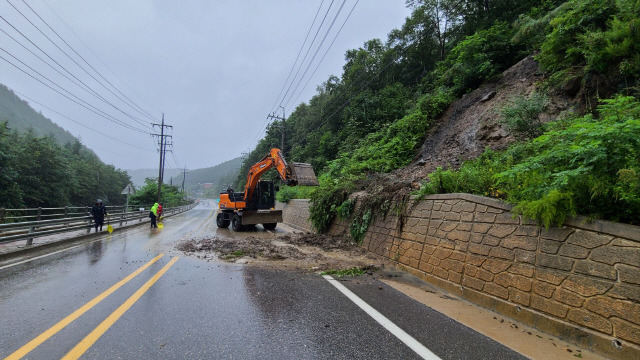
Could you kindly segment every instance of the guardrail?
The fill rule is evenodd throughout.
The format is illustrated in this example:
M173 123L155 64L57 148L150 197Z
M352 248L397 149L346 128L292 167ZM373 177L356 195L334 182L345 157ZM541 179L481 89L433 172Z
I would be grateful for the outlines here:
M6 210L1 208L0 221L26 219L37 218L33 221L23 221L4 223L0 223L0 243L12 242L27 239L26 245L32 245L33 238L60 233L85 229L88 234L94 226L93 219L90 215L91 207L67 207L63 208L14 209ZM149 210L126 211L138 207L112 206L107 206L108 217L104 218L109 223L121 225L136 221L141 222L149 217ZM196 206L197 202L187 205L163 209L163 217L169 216L184 212ZM2 216L10 213L12 216ZM21 210L25 215L20 215ZM34 215L29 213L38 212Z

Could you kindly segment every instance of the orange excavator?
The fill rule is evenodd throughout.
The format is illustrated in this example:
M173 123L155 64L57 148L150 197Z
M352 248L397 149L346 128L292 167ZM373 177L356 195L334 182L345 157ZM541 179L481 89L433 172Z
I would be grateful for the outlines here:
M310 164L304 163L287 163L279 149L273 148L265 157L250 168L243 193L235 192L230 188L220 194L219 211L215 222L219 228L227 228L230 224L235 231L241 231L249 226L260 224L267 230L272 230L276 228L278 222L283 222L282 210L275 210L275 192L277 188L272 181L260 180L261 175L273 167L277 169L281 179L289 186L300 185L318 185L318 181Z

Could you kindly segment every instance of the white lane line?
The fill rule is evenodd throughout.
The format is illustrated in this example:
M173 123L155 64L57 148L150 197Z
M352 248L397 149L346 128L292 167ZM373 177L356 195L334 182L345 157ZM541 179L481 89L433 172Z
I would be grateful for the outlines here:
M372 307L332 277L328 275L322 275L326 280L341 292L370 316L420 356L424 359L435 360L441 360L440 358L419 342L414 338L392 322L387 318Z
M31 258L0 267L0 270L26 263L32 261L42 258L57 254L66 251L71 250L75 248L79 247L82 245L78 245L74 246L57 251L43 255Z
M62 249L54 252L31 258L21 261L2 266L0 266L0 270L1 270L22 264L32 261L50 256L77 248L81 246L90 244L98 241L102 241L108 238L106 237L102 237L101 235L101 237L95 240L85 243Z

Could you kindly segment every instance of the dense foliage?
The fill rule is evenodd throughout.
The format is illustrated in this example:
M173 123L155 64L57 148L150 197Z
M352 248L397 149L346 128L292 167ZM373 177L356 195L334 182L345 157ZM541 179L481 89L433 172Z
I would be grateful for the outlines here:
M79 206L93 204L98 197L109 205L123 204L126 198L120 193L129 182L129 176L124 172L101 162L97 156L76 140L62 146L51 136L37 136L32 129L22 133L11 130L4 121L0 126L0 207L10 208Z

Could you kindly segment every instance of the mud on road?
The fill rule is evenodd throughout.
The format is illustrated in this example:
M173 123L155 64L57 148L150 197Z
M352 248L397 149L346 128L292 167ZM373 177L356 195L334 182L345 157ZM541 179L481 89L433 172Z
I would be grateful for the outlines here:
M289 233L275 238L259 238L251 235L241 238L221 238L217 236L186 240L176 245L176 249L186 254L209 260L218 259L229 262L257 265L267 265L271 267L283 267L317 271L346 269L357 267L382 266L383 261L356 244L350 239L345 237L310 234Z

